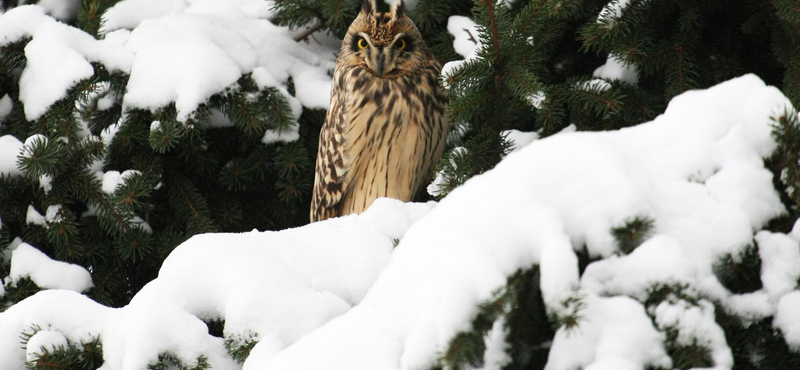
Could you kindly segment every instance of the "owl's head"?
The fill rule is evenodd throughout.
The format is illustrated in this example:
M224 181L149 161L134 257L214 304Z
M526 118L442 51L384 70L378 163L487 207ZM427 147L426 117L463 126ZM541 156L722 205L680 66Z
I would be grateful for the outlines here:
M432 57L418 30L411 19L406 15L405 8L402 0L391 5L389 13L377 13L375 0L363 0L361 11L350 27L343 41L340 57L345 64L361 66L381 78L391 78L413 73L427 62Z

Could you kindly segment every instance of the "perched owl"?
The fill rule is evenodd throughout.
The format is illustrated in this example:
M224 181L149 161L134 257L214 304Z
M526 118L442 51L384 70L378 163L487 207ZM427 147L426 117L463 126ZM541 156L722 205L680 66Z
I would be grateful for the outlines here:
M405 13L402 1L392 5L389 13L377 13L374 0L364 0L359 16L353 22L344 38L333 76L331 99L325 122L320 134L314 189L310 215L312 222L364 211L379 197L389 197L409 202L427 182L444 149L448 126L445 118L446 98L438 83L441 66L427 47L414 23Z

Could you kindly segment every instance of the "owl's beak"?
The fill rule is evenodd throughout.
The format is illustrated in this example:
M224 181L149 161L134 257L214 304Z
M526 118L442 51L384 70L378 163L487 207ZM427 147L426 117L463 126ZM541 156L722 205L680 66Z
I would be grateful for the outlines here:
M379 76L379 77L383 77L385 70L385 54L381 53L377 56L377 72Z

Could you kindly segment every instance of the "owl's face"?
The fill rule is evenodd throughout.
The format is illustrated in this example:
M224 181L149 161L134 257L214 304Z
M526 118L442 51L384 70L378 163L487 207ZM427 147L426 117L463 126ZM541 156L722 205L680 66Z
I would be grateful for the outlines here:
M403 1L391 5L391 11L387 13L376 13L374 0L364 0L361 11L350 27L343 41L340 57L346 65L357 65L366 69L379 78L392 78L413 73L422 66L425 61L431 58L430 53L413 21L405 13Z

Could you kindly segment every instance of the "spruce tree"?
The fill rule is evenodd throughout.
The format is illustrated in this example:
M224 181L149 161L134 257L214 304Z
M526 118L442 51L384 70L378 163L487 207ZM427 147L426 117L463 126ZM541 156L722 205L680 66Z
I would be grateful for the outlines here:
M31 137L17 161L22 175L0 175L0 252L10 246L17 237L55 259L83 266L92 273L94 288L86 294L98 302L115 307L125 306L140 288L156 276L162 262L172 249L192 236L201 233L283 229L307 223L317 138L324 112L308 110L296 118L284 94L276 88L261 88L246 74L234 85L210 98L185 122L179 122L174 104L156 110L122 109L122 98L129 76L110 71L100 63L93 63L93 76L74 85L64 98L53 104L41 118L28 122L19 97L19 77L26 64L25 47L31 39L23 39L0 46L0 98L8 96L14 108L0 124L0 136L12 135L22 143ZM103 12L117 1L89 0L84 1L74 25L98 39L104 37L100 32ZM0 307L6 307L40 290L29 278L7 284L6 293L0 299ZM300 139L294 142L265 144L261 140L267 130L288 131L295 122L300 122ZM117 171L124 181L114 189L103 189L103 181L94 173L99 169L106 173ZM26 222L29 208L42 215L52 213L43 224ZM221 114L233 124L218 128L211 124L213 114ZM108 147L100 138L117 131ZM10 273L6 264L0 268L3 278Z

